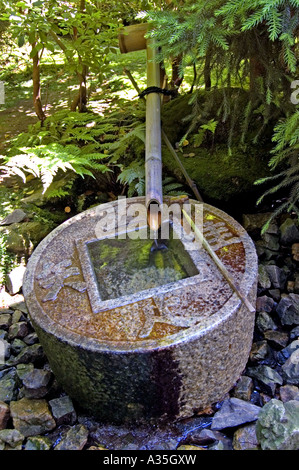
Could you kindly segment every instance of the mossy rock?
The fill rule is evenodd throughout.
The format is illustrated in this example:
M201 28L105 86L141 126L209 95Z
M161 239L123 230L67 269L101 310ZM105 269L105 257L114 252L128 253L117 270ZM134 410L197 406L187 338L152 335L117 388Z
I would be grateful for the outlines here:
M250 193L257 193L257 189L254 185L255 181L260 178L269 174L269 170L267 164L264 159L250 151L245 153L236 148L232 148L232 154L228 156L228 148L221 146L216 146L212 151L202 148L195 149L191 147L189 153L186 148L184 153L178 153L180 159L189 175L196 184L204 199L215 202L220 201L227 202L239 195L244 195ZM173 157L166 147L163 150L163 162L165 171L172 172L183 182L183 176L180 169L175 167L175 163Z
M265 130L258 144L254 145L252 141L261 125L260 115L256 113L252 115L247 132L242 141L241 136L245 110L249 100L248 92L235 88L215 89L208 92L200 91L197 96L196 108L194 108L194 98L191 94L182 96L164 105L162 112L162 127L174 148L182 140L189 128L193 118L197 115L197 120L192 130L187 136L186 146L182 146L177 152L180 159L188 174L196 184L205 202L222 206L225 211L227 205L241 204L249 198L254 206L258 198L266 189L262 186L256 186L255 182L259 179L270 175L268 164L273 129L271 123ZM183 175L167 147L163 145L162 151L163 167L163 173L173 175L181 182L185 182ZM195 137L202 125L211 120L219 121L215 133L207 131L201 145L197 146Z
M180 96L173 100L163 105L161 115L163 129L172 143L178 142L184 135L195 118L195 126L193 132L197 133L200 125L205 124L212 119L218 122L214 140L218 143L227 143L231 132L232 141L239 141L244 124L246 111L250 98L248 91L233 87L230 88L213 89L209 91L204 90L200 90L193 94L188 94ZM244 141L250 142L261 126L261 113L257 111L251 115L247 132ZM271 138L272 129L270 124L270 131L269 135ZM254 104L251 105L255 108Z
M55 226L51 222L47 224L43 221L29 221L31 222L17 223L13 224L9 226L1 228L0 233L4 232L5 236L6 249L11 253L13 253L19 256L24 255L30 255L35 247L39 244L40 241L52 231Z

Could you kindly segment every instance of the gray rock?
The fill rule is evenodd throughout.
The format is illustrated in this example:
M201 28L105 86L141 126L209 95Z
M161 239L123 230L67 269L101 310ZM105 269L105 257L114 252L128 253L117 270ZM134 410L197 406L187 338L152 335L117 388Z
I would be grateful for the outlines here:
M298 326L292 329L290 333L290 340L299 339L299 324Z
M283 297L277 306L276 311L280 318L282 325L299 325L299 294L290 294L287 296Z
M17 338L16 338L12 341L11 346L11 353L16 356L17 355L26 347L26 344L21 339Z
M22 322L27 321L26 315L20 310L17 309L13 312L12 317L12 323Z
M299 400L299 389L297 386L291 385L286 384L286 385L280 387L279 394L280 392L280 398L282 402L286 402L292 400Z
M31 345L35 344L39 342L39 339L36 333L37 332L33 332L31 333L30 333L23 338L23 340L27 345Z
M2 449L5 450L21 450L22 448L22 444L25 438L25 437L22 433L15 429L2 429L4 430L0 430L0 447L2 443Z
M71 398L67 396L56 398L49 401L49 405L50 405L53 416L58 426L65 424L69 424L71 425L75 423L77 419L77 415L72 402Z
M27 322L16 322L18 323L13 323L9 328L9 330L8 335L9 339L20 338L24 338L28 333L28 327Z
M270 297L265 295L257 298L256 306L257 312L265 312L270 313L274 308L276 304L274 300Z
M294 340L286 347L277 353L277 359L280 364L283 364L291 355L291 354L299 348L299 340Z
M287 332L283 331L269 330L264 332L264 336L271 346L275 348L283 348L287 345L289 340L289 336Z
M279 251L280 247L279 241L279 237L277 235L269 234L271 233L266 233L262 235L262 239L267 249L273 252L275 252Z
M69 429L69 430L59 443L54 447L54 450L82 450L87 442L89 433L87 429L86 429L84 425L78 424Z
M269 289L271 286L271 281L265 266L263 265L259 265L258 270L258 283L261 288L265 289Z
M261 409L261 408L249 402L244 401L237 398L229 398L223 402L221 409L215 413L212 422L211 429L215 429L218 430L238 426L250 422L255 421L257 418Z
M7 359L9 359L11 352L11 344L7 341L5 339L1 339L0 342L0 366L4 364Z
M25 364L21 363L16 366L16 371L19 378L22 382L23 377L27 374L34 369L34 365L30 363L29 364Z
M12 401L10 405L13 422L14 427L22 433L26 437L37 435L42 435L50 431L56 427L55 421L49 409L47 401L44 399L29 399L25 397L17 401Z
M281 293L280 289L269 289L268 292L269 295L273 298L275 302L279 302L281 298Z
M269 330L276 330L278 327L270 315L266 312L265 312L261 311L263 312L258 313L256 319L256 326L260 332L263 332Z
M44 354L42 346L38 343L30 346L26 346L15 358L9 360L9 364L14 366L18 364L23 363L27 364L31 362L32 363L37 365L44 360L45 357Z
M271 285L276 289L284 289L286 283L287 277L287 276L286 272L282 269L275 265L266 265L265 268L271 282Z
M209 429L197 429L195 430L190 432L186 438L183 442L183 443L188 444L192 444L202 446L209 445L219 440L216 435L216 430L215 432Z
M294 220L290 218L287 218L284 223L280 226L280 230L281 236L280 238L281 244L287 246L299 242L299 231L297 226Z
M3 219L0 221L0 225L4 226L5 225L10 225L15 223L19 223L23 221L27 216L27 215L23 210L19 209L15 209L15 210Z
M256 431L258 440L263 450L299 450L299 401L292 400L284 403L276 399L273 399L263 407L256 423Z
M236 385L233 390L233 396L241 400L249 401L253 390L253 382L252 378L242 375L238 381Z
M8 404L2 401L0 401L0 430L5 429L7 424L10 417L10 409Z
M283 385L283 380L279 373L274 370L268 366L264 365L260 365L256 367L249 367L246 372L247 375L258 380L264 390L268 394L269 394L273 397L276 389L276 385Z
M30 398L42 398L46 396L48 392L50 387L50 383L52 376L51 372L46 370L40 369L33 369L33 370L24 375L22 380L24 387L24 396Z
M282 366L282 373L283 377L286 382L286 383L294 385L299 385L299 349L296 349Z
M33 436L28 438L24 448L24 450L35 450L39 451L44 450L50 450L52 445L52 443L50 439L45 436Z
M23 279L26 268L25 266L21 265L17 267L16 267L7 275L6 284L7 289L10 294L10 295L14 295L18 293L21 289L23 283Z
M252 362L256 362L261 360L265 358L267 355L269 351L269 349L267 341L263 340L264 341L259 341L252 344L252 347L250 353L250 359Z
M12 302L10 306L14 311L19 310L25 314L28 314L28 310L25 302L23 301L25 300L20 300L17 302ZM16 296L20 298L20 299L24 299L24 297L22 296Z
M10 369L4 370L1 375L2 375L0 379L0 400L7 403L17 398L19 382L15 367Z
M8 330L12 322L12 318L11 314L7 313L0 313L0 327L1 329Z
M242 427L235 431L233 438L233 449L236 450L256 450L259 448L259 444L256 433L256 425L255 423Z
M211 444L209 444L208 449L209 450L233 450L232 443L232 439L221 432L217 430L212 431L210 430L203 430L213 432L215 442Z

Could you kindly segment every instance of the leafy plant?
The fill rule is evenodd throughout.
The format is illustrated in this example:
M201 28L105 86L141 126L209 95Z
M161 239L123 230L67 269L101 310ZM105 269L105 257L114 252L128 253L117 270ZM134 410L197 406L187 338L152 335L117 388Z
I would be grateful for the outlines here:
M28 173L41 180L43 187L43 193L48 192L54 177L60 171L65 172L69 170L83 177L87 175L94 177L91 170L95 170L103 172L110 171L107 165L97 162L108 156L100 153L85 153L78 147L74 145L68 145L64 146L58 143L52 143L45 145L41 145L34 147L20 147L21 153L12 157L4 158L5 162L0 168L3 172L3 178L13 175L20 176L25 184Z
M189 193L184 189L184 188L183 184L182 184L172 177L171 176L167 176L163 178L162 183L162 190L164 195L173 196L185 195Z
M194 146L195 148L200 147L203 142L204 139L207 132L208 131L212 133L214 136L218 122L213 119L206 124L201 125L199 129L197 134L194 137Z
M17 256L9 252L7 248L7 238L6 227L2 226L0 230L0 288L4 284L6 280L6 276L10 271L14 267L18 264ZM4 186L0 186L0 220L4 219L5 217L15 209L20 207L20 203L21 195L16 191L11 191L11 188L7 188Z
M57 188L57 184L52 184L54 177L63 172L73 175L96 177L98 182L98 174L108 175L113 171L120 168L124 169L128 168L120 182L131 187L130 165L133 160L143 162L144 158L144 126L143 122L145 117L144 108L141 102L125 104L126 113L122 110L121 99L118 110L111 111L105 117L90 113L71 112L66 110L57 112L45 120L42 126L39 122L29 127L28 132L19 134L13 141L7 157L3 157L5 163L1 166L2 178L13 174L18 176L24 181L30 177L39 178L43 186L43 193L45 198L62 197L68 194L74 181L72 177L64 179L62 187ZM138 192L142 191L142 179L134 184L139 185Z
M145 187L145 173L144 162L136 161L138 162L132 162L128 167L124 168L118 177L118 181L127 186L128 187L127 192L129 198L136 194L140 196L140 195L144 195Z

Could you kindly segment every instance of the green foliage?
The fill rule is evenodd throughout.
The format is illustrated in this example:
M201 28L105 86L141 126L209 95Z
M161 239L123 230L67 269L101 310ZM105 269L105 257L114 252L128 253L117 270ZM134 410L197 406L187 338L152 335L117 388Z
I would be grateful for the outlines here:
M91 170L95 170L103 172L110 171L107 165L98 163L99 159L106 158L106 155L97 153L83 154L80 148L74 145L68 145L64 146L57 143L46 144L34 147L24 147L20 148L22 153L6 159L5 165L1 166L0 169L4 171L4 176L19 175L26 183L26 174L32 174L35 178L40 178L43 186L43 194L47 191L53 181L54 176L60 171L66 172L70 170L83 177L87 175L94 177ZM58 196L63 196L67 193L63 192Z
M145 173L144 162L138 161L136 162L132 162L128 167L124 168L118 177L118 180L123 184L128 186L127 192L129 198L135 195L144 195L145 189Z
M174 178L171 176L167 176L163 178L162 183L162 190L164 195L173 196L185 195L190 194L188 193L190 192L185 190L183 185Z
M195 148L199 147L203 143L205 136L207 132L208 131L212 133L214 136L218 122L213 119L206 124L202 124L199 129L197 134L194 137L194 146Z
M10 270L17 265L17 260L15 256L7 250L7 235L4 226L0 231L0 287L5 283L6 277ZM20 200L21 196L17 191L12 191L11 188L7 188L3 186L0 186L0 221L4 218L11 212L15 209L19 207Z
M46 119L43 126L38 123L29 127L29 132L20 134L13 142L7 157L3 157L4 163L1 168L4 177L16 174L25 182L29 174L41 180L43 187L43 192L46 198L66 196L71 188L75 178L70 177L69 183L63 188L51 187L54 177L60 172L66 172L76 175L94 177L95 172L104 173L112 171L109 165L108 141L113 141L118 137L114 134L119 131L114 118L106 120L91 113L83 113L61 111Z
M241 31L249 31L261 25L265 25L268 36L271 41L279 40L282 44L283 55L285 63L291 72L296 72L296 57L294 51L296 32L299 22L299 13L297 9L299 6L299 0L258 0L254 1L250 0L239 2L235 0L229 0L216 12L216 16L222 16L224 23L233 28L240 20L242 25Z
M7 237L5 233L1 232L0 233L0 286L4 285L6 277L7 272L8 273L11 262L11 257L7 251L6 245L6 241Z
M169 57L169 55L176 56L188 52L194 59L198 56L203 58L207 53L210 46L216 46L223 50L228 50L227 29L221 25L221 22L216 19L214 15L215 5L220 2L206 2L199 0L193 4L188 3L173 11L166 10L156 11L152 11L148 13L148 18L157 28L148 34L156 39L157 45L163 47L163 58Z
M70 77L74 76L80 86L79 93L76 93L71 105L72 111L78 107L81 111L86 111L86 90L88 86L88 74L95 74L99 83L104 83L111 75L111 60L113 56L119 53L118 38L118 33L123 21L132 21L139 9L148 8L152 2L145 0L137 0L127 3L112 1L108 4L102 0L81 0L69 2L64 0L46 0L38 1L24 0L20 1L12 0L0 0L0 24L7 24L7 35L15 41L15 48L22 49L22 61L36 59L35 64L41 62L42 57L46 56L55 62L63 57L64 65L64 70Z
M257 203L261 203L266 197L271 196L276 193L289 191L284 200L276 209L263 229L265 231L273 219L283 212L295 212L299 219L299 128L299 111L297 110L287 118L283 120L276 125L273 140L275 146L272 151L272 157L270 160L269 165L272 171L279 170L274 176L258 180L255 184L274 183L262 196Z
M123 169L118 178L119 181L128 187L127 191L128 197L136 196L144 196L145 192L145 169L143 161L136 161L138 162L133 162L127 167ZM183 185L170 176L165 176L162 181L162 186L163 194L171 196L178 195L186 194Z
M125 171L119 182L129 187L129 194L135 189L140 195L144 184L140 170L136 167L137 178L133 186L130 165L133 161L142 167L144 160L144 128L145 110L142 101L131 103L125 102L121 108L106 114L105 118L93 113L83 113L64 111L60 111L45 120L42 126L38 123L29 127L28 132L22 133L13 141L7 157L3 157L4 163L1 168L3 176L17 175L25 182L29 175L42 181L43 193L46 199L66 196L70 191L77 175L95 177L99 174L107 175L117 169L121 169ZM70 175L69 181L60 187L53 183L55 176L65 171Z
M178 7L169 8L163 11L149 12L148 17L156 28L151 33L161 48L161 58L166 60L170 57L182 55L181 68L181 76L188 65L195 65L198 73L195 82L196 86L201 86L205 83L208 73L211 77L214 85L248 87L250 78L253 95L259 92L257 84L252 82L255 78L253 72L255 60L260 68L259 77L262 82L261 98L265 104L277 103L277 100L284 101L280 91L286 92L287 81L293 79L297 68L296 53L298 49L297 33L299 25L299 0L246 0L241 2L237 0L214 0L210 2L199 0L194 3L188 1Z

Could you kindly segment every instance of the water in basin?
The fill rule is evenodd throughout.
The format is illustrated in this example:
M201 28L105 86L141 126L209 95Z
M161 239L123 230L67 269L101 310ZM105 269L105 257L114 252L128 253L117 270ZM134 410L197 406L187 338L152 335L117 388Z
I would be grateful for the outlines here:
M168 240L162 240L167 248L160 250L153 250L153 245L154 241L148 237L147 239L132 239L128 237L124 239L110 238L95 241L88 243L88 251L98 285L100 295L102 300L113 299L134 294L138 292L178 281L185 278L194 276L198 274L197 268L186 250L181 240L174 238L172 230L170 230L170 235Z

